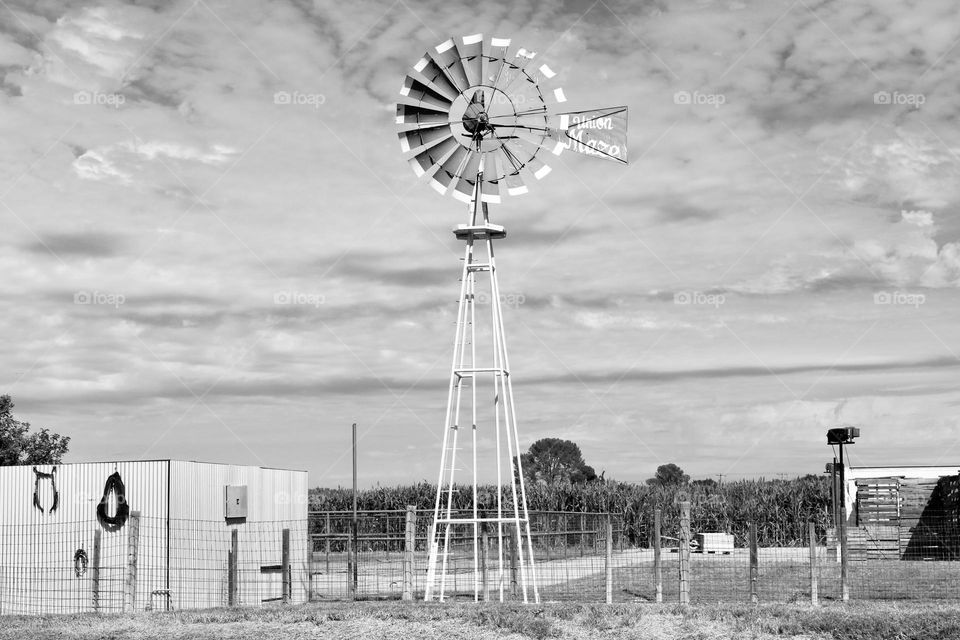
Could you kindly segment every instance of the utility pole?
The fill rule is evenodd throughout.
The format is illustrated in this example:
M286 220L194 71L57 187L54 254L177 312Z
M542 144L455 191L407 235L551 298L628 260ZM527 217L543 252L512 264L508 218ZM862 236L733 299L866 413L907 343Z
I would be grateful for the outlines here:
M722 485L724 476L729 474L718 473L717 475L719 479L719 484Z

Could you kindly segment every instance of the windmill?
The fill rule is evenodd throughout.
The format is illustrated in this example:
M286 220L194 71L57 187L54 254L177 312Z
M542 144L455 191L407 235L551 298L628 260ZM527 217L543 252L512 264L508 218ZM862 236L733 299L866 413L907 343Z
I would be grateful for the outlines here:
M480 34L445 41L423 55L404 79L396 114L401 149L415 173L441 193L468 203L468 223L458 225L453 233L465 246L440 467L430 540L425 600L454 598L465 592L476 600L489 598L492 589L500 601L514 593L525 602L539 602L534 551L522 469L519 436L493 243L507 236L503 226L491 223L487 204L500 203L503 196L526 194L529 177L540 180L551 171L542 158L568 150L626 164L627 107L558 112L566 97L561 87L551 88L555 74L547 65L534 63L536 54L521 48L510 56L510 39L492 38L488 43ZM496 465L496 496L478 496L478 429L484 441L492 440ZM458 463L470 471L470 508L462 509L455 502ZM477 344L485 339L488 356L483 358ZM469 577L463 590L457 582L464 573ZM457 454L466 448L471 453L467 460ZM489 299L489 311L476 308Z

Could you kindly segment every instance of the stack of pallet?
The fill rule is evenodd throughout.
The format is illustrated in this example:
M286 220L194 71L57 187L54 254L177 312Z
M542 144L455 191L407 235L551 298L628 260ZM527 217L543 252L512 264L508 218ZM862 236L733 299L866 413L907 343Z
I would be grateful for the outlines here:
M862 525L866 524L895 525L899 522L900 514L900 478L868 478L856 480L857 494L857 523Z
M939 534L939 523L940 501L937 489L940 479L919 478L917 479L902 479L901 485L900 547L903 557L913 559L932 559L940 557L943 551Z
M900 533L899 529L900 509L900 479L895 477L857 479L857 526L848 528L848 548L851 560L878 559L900 559Z
M848 552L851 560L896 560L900 558L899 539L899 528L895 525L865 525L863 526L848 527Z

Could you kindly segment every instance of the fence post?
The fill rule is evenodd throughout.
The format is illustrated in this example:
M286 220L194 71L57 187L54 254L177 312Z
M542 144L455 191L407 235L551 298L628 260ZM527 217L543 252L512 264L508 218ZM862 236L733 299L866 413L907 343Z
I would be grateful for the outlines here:
M290 529L284 528L282 532L281 569L282 591L282 601L285 605L290 603L292 592L292 577L290 563Z
M584 557L585 553L586 539L586 517L585 513L581 513L580 520L580 558Z
M231 547L228 553L228 605L232 607L237 606L238 602L237 596L238 592L238 530L234 527L231 531Z
M661 604L663 599L662 582L661 538L661 509L657 508L654 513L653 548L654 546L654 572L656 596L656 602Z
M485 527L481 535L481 555L480 559L481 565L481 576L484 602L490 601L490 593L487 562L488 562L489 540L489 536Z
M686 605L690 603L689 590L690 541L691 537L690 510L690 502L686 501L680 502L681 512L680 526L679 557L679 604Z
M509 529L510 532L509 539L511 587L511 595L515 598L518 594L518 538L516 528L512 526Z
M330 547L331 525L330 513L327 511L325 521L325 575L330 576Z
M312 602L314 591L313 587L314 575L314 535L309 533L309 526L308 524L307 543L307 561L308 579L307 602Z
M402 600L409 601L413 601L413 569L415 545L416 516L415 505L407 505L405 528L405 535L403 565L403 583Z
M98 526L94 532L93 546L90 571L92 584L92 603L94 612L98 612L100 604L100 568L101 546L101 530Z
M613 566L612 562L613 544L613 529L611 515L607 514L605 526L606 545L605 556L605 568L606 604L612 604L613 600Z
M123 611L135 611L137 604L137 548L140 543L140 511L132 511L127 522L127 571L123 583Z
M810 567L811 604L817 607L819 603L818 594L818 583L817 548L816 530L815 523L809 522L809 543Z
M352 599L356 599L356 584L354 581L354 564L355 560L354 537L348 534L346 542L346 550L347 568L346 575L348 596Z
M757 603L759 599L758 594L758 547L756 523L751 522L749 526L749 577L750 583L749 585L750 599L752 603Z

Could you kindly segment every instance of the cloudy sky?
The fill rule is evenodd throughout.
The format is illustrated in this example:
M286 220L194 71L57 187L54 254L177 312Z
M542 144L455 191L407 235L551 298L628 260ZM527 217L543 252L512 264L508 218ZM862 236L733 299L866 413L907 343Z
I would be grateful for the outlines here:
M18 417L73 437L69 461L174 457L308 469L314 484L350 483L349 425L359 423L361 484L390 484L436 478L456 308L460 248L449 229L466 218L466 206L418 182L401 155L392 119L403 75L425 50L449 37L483 32L535 51L557 71L572 109L629 105L631 162L627 168L571 153L556 158L552 175L491 211L510 233L497 251L523 446L547 435L572 439L607 477L642 481L661 463L676 462L695 477L819 473L830 456L823 431L840 423L860 425L864 437L850 451L854 464L957 463L960 282L960 11L953 1L855 3L765 0L638 3L613 0L546 2L283 1L85 2L0 1L0 303L0 392L13 394ZM297 103L277 104L275 93L298 94ZM283 293L295 294L296 305L274 302Z

